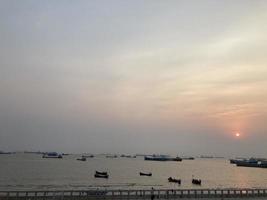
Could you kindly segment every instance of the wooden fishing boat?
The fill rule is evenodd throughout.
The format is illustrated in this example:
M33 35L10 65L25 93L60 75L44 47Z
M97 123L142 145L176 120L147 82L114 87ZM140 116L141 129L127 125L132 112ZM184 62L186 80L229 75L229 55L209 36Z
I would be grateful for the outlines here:
M106 172L95 171L95 174L104 175L108 175L108 173Z
M98 174L97 173L93 176L96 178L107 178L105 179L109 178L109 175L108 174L104 175Z
M152 175L151 171L150 173L146 173L140 172L140 174L139 172L140 176L152 176Z
M171 182L181 184L181 179L177 179L170 177L169 176L168 181Z

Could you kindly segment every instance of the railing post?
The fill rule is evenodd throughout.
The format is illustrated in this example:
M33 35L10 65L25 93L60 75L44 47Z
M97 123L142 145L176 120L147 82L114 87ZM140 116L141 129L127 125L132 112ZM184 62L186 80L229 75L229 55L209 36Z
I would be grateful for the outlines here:
M7 199L9 199L10 193L8 191L6 197L7 195Z
M146 192L147 191L143 190L143 197L145 200L145 196Z

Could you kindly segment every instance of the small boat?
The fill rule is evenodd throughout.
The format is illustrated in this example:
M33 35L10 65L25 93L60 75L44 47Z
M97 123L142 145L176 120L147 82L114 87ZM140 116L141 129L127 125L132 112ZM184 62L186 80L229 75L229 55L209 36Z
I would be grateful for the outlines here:
M0 151L0 154L15 154L17 152L8 152Z
M92 155L82 155L82 157L89 158L93 158L95 156L91 154Z
M192 179L192 184L201 185L201 179Z
M196 158L192 157L182 157L183 160L194 160Z
M107 155L106 158L117 158L119 156L115 155Z
M108 175L108 173L106 172L95 171L95 174L104 175Z
M47 153L43 154L42 158L63 158L63 156L62 155L57 153L58 152L49 152L51 153Z
M99 174L95 173L94 177L97 178L109 178L109 175L108 174L104 175Z
M169 176L168 181L171 182L181 184L181 179L177 179L170 177Z
M84 157L80 158L78 158L75 160L82 161L86 161L86 158Z
M146 173L140 172L140 174L139 172L140 176L152 176L152 175L151 171L150 173Z

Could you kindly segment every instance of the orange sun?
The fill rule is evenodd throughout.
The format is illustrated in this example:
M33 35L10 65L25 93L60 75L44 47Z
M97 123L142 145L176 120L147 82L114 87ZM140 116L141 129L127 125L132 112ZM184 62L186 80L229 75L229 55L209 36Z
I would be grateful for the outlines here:
M236 133L235 136L238 137L240 136L240 133Z

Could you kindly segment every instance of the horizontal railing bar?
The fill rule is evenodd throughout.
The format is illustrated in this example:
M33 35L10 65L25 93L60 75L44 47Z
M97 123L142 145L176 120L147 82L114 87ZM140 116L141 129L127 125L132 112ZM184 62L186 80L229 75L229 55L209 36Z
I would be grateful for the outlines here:
M223 189L215 188L200 188L198 189L147 189L131 190L123 189L105 190L101 189L87 190L31 190L7 191L0 191L0 200L15 200L22 199L20 200L36 199L41 198L42 200L46 199L50 200L52 198L55 200L62 200L65 198L79 198L77 197L85 198L89 197L90 198L96 197L105 198L129 198L127 199L136 198L148 198L153 194L159 198L208 198L223 197L227 198L236 197L267 197L267 189L263 188L221 188Z

